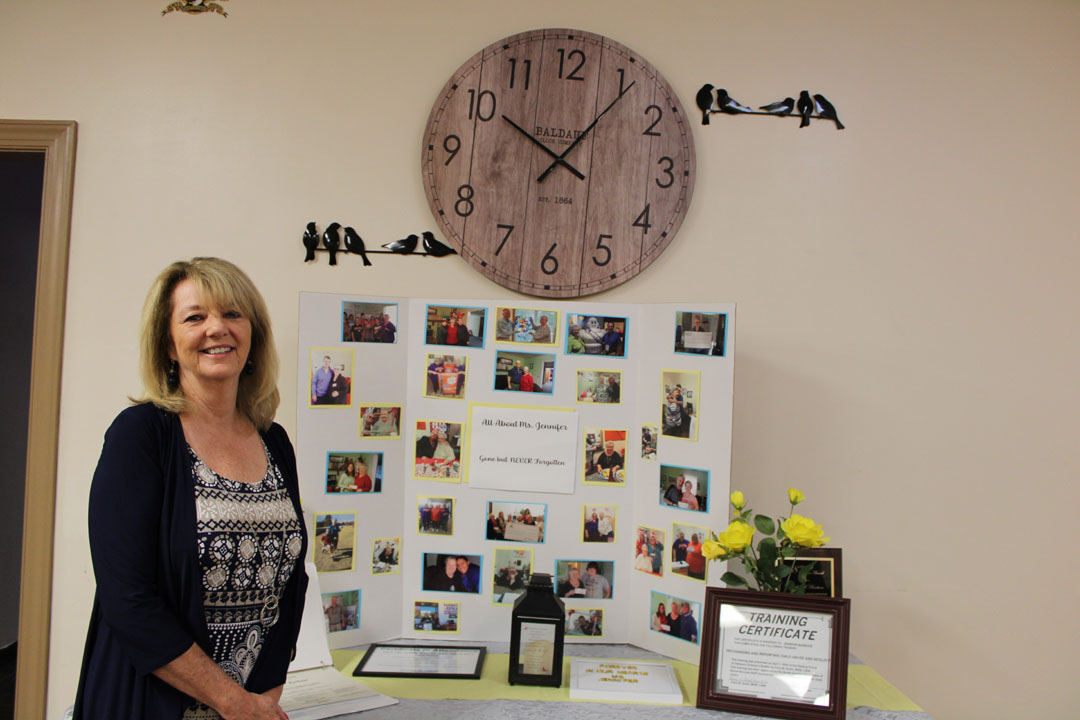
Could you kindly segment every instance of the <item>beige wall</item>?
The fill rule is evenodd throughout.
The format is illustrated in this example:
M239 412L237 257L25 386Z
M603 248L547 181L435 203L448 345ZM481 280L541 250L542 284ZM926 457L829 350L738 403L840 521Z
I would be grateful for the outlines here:
M336 268L301 264L300 232L307 221L351 223L372 243L433 227L419 180L420 136L435 95L453 69L479 48L505 35L537 27L570 25L605 34L641 52L664 73L687 106L704 81L724 86L741 101L762 104L809 87L833 99L849 129L839 133L823 122L801 131L792 120L720 117L695 131L699 171L695 199L678 239L644 275L599 299L644 301L733 300L740 303L732 482L760 506L779 509L782 489L795 484L810 496L806 509L845 550L845 586L854 603L852 649L939 719L1065 717L1075 694L1078 583L1069 543L1078 500L1078 339L1080 4L1065 0L756 2L402 2L230 0L230 17L158 15L166 0L0 3L0 118L76 119L79 129L63 383L49 715L53 719L72 700L93 582L86 542L85 500L103 431L128 394L136 392L137 312L152 275L174 258L216 253L241 263L267 294L281 344L284 386L292 384L299 290L496 298L507 294L453 258L436 261L377 257L375 270L346 259ZM294 428L294 396L287 391L278 419Z

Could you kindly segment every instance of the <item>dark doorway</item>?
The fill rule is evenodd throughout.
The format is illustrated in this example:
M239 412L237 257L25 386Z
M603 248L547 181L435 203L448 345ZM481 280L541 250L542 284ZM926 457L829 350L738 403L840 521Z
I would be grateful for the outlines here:
M0 717L13 717L16 646L18 638L21 553L31 377L31 363L34 333L34 312L45 165L45 153L32 151L0 151L0 276L0 306L8 309L0 325L0 346L7 351L0 353L0 414L5 420L0 439L0 497Z

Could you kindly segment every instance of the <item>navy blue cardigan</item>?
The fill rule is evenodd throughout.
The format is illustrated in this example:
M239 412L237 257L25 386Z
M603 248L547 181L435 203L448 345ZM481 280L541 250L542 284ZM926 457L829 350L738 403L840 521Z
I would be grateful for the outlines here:
M168 720L180 717L192 699L151 674L184 653L194 643L213 656L202 605L201 573L196 550L196 518L191 463L179 417L149 404L141 404L122 411L106 433L102 453L94 475L89 498L89 535L97 587L85 648L74 713L75 720ZM286 432L275 423L262 437L284 478L304 534L303 550L283 595L278 622L269 631L246 688L258 694L283 684L299 630L308 579L304 569L307 539L300 507L295 455Z

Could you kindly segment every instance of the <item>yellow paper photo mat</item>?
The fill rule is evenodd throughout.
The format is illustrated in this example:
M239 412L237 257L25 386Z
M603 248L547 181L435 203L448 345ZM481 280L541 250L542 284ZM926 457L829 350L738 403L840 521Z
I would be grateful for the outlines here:
M669 438L697 441L700 422L701 372L689 370L663 369L661 383L661 411L660 424L662 437ZM664 408L667 403L667 392L666 387L670 385L674 389L676 385L681 385L684 391L683 396L683 409L686 408L687 400L691 401L694 411L684 420L689 426L687 435L664 433ZM689 398L686 393L687 389L693 393Z
M307 406L311 408L324 409L330 408L337 409L352 407L355 401L355 394L352 387L355 379L355 359L354 350L350 348L317 346L309 348L308 379L308 389ZM347 370L346 378L349 382L350 386L348 397L349 403L316 403L310 391L314 378L315 370L324 366L325 357L330 357L330 367L335 368L344 364Z
M618 428L584 428L582 432L582 461L579 466L581 471L579 478L582 484L588 486L617 487L625 487L628 479L627 460L627 451L629 444L629 430ZM608 480L589 480L587 469L588 460L587 455L591 451L599 454L603 454L605 443L610 439L615 443L615 452L619 452L618 444L622 442L624 446L622 454L623 464L619 471L623 474L622 479ZM587 443L590 432L600 439L598 446L590 449ZM622 439L609 438L608 433L622 433Z
M534 552L532 548L505 547L495 547L492 556L492 606L503 606L512 605L518 596L524 593L528 578L532 574L534 566ZM523 588L518 592L504 591L500 593L496 590L497 586L496 581L499 577L501 571L511 566L515 568L516 574L523 578ZM520 563L527 556L527 563Z
M426 398L435 399L463 400L465 391L468 385L468 356L451 353L434 353L428 352L425 357L424 370L424 380L422 396ZM463 365L464 369L457 372L459 377L456 383L456 390L454 395L447 395L436 393L432 395L430 387L429 368L437 357L445 358L452 357L455 366ZM443 381L439 378L440 388ZM444 372L439 374L450 374Z
M412 632L422 634L436 636L459 634L460 630L462 602L444 602L438 601L416 600L414 606L413 627ZM425 608L435 607L436 618L440 618L445 606L456 606L453 629L423 629L417 626L417 617L421 618Z
M403 546L401 537L372 538L372 549L370 571L372 576L384 576L397 575L401 573L402 555L402 550ZM397 560L392 569L383 571L375 571L379 561L378 557L387 544L392 544Z
M539 347L554 347L560 344L560 338L558 330L561 318L560 311L547 308L496 306L494 316L493 335L496 342L512 345ZM498 335L498 322L502 317L504 309L509 309L511 313L511 322L517 323L519 310L534 313L543 313L553 318L550 323L552 341L548 343L528 341L519 341L512 339L517 332L512 333L509 339L500 339ZM537 320L533 327L539 326L539 320Z
M317 512L313 514L312 553L312 559L319 573L354 571L356 557L356 512ZM320 519L338 520L339 526L336 549L321 540L329 528L329 523L323 524L323 531L320 533Z

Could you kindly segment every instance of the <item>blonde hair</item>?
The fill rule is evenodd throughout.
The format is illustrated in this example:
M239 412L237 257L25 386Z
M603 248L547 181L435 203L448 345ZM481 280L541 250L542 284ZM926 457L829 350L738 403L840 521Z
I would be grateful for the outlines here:
M141 320L140 369L145 395L134 402L150 402L167 411L181 414L186 408L187 400L180 388L169 389L167 377L172 361L169 354L173 344L170 326L173 309L173 293L179 283L187 279L192 280L200 301L218 309L234 308L250 321L252 334L248 361L253 370L253 374L241 373L237 397L237 408L261 430L268 429L274 418L280 399L277 384L279 364L266 305L260 293L247 275L231 262L219 258L197 257L189 261L179 261L172 264L159 274L146 297Z

